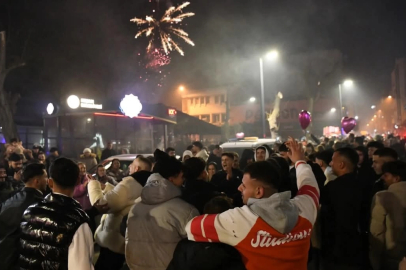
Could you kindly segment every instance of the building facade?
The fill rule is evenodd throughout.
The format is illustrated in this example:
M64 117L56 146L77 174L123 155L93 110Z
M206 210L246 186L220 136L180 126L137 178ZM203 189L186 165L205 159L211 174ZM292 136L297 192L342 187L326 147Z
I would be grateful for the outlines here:
M224 89L213 89L215 90L201 91L189 91L186 93L182 94L182 112L186 113L199 119L217 126L221 126L225 123L226 119L227 101L227 91Z
M399 58L401 59L396 59L394 68L391 75L391 81L392 87L391 92L396 101L396 122L401 125L406 119L406 58Z

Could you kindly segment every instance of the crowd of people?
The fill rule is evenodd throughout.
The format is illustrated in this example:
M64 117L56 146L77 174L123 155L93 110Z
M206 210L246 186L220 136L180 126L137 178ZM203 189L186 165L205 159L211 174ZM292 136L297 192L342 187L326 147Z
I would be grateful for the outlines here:
M312 142L304 140L300 142L290 138L286 142L260 146L255 149L246 149L241 153L225 152L218 144L205 148L201 142L194 142L177 160L175 149L156 150L153 157L137 156L126 172L122 171L119 160L113 160L108 170L96 160L90 149L85 149L77 161L59 156L57 149L52 148L47 159L39 146L27 151L18 140L12 140L5 150L0 169L0 269L85 269L107 270L134 269L138 270L215 269L331 269L378 270L405 269L406 243L406 163L400 160L404 155L399 137L365 142L364 138L351 135L341 140L311 138ZM89 167L96 167L94 176L88 172ZM111 146L104 155L113 155ZM94 258L94 248L99 256Z

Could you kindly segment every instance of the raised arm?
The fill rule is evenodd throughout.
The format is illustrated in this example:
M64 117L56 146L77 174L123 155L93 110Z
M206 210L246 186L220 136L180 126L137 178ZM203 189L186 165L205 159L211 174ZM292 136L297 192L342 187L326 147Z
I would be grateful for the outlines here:
M297 180L298 192L296 196L293 200L300 210L302 216L307 219L308 219L313 225L315 221L317 216L317 212L319 205L320 192L313 172L310 166L306 163L303 149L302 145L290 137L286 146L290 149L288 154L291 160L295 163L296 173Z

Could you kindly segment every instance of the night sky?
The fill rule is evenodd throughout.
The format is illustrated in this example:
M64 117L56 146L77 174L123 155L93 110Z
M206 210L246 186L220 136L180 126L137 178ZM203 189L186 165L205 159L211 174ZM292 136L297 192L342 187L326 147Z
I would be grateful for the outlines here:
M146 71L139 65L138 53L145 53L146 38L133 39L138 27L129 21L132 17L149 15L154 6L161 11L172 4L179 4L184 1L160 1L159 5L145 0L45 0L25 1L21 0L7 1L1 0L0 19L2 29L10 29L9 60L21 55L28 65L11 73L6 82L7 90L21 93L24 99L35 97L41 104L64 95L79 92L94 96L113 96L131 92L152 91L158 97L175 89L180 83L191 89L212 88L229 84L248 86L247 92L259 89L258 76L258 57L270 49L276 48L280 51L282 59L300 53L329 49L339 49L344 55L344 75L353 79L364 94L375 99L388 94L390 89L390 76L396 57L406 57L406 1L398 0L389 1L379 0L300 0L191 0L191 5L185 10L195 12L196 16L186 19L183 26L195 43L195 48L180 42L185 52L185 57L180 56L175 52L171 54L172 60L170 65L161 70L168 75L162 88L157 88L154 83L143 83L138 76Z

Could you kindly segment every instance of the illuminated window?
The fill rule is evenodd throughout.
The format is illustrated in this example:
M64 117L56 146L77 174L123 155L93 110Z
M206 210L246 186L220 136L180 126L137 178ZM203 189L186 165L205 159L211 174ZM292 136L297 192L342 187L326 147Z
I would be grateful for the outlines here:
M194 99L192 98L190 98L190 104L194 105L192 104L194 104Z
M207 104L211 103L210 102L210 97L206 96L208 97L205 97L206 103Z
M205 104L205 98L204 97L200 97L200 104Z

